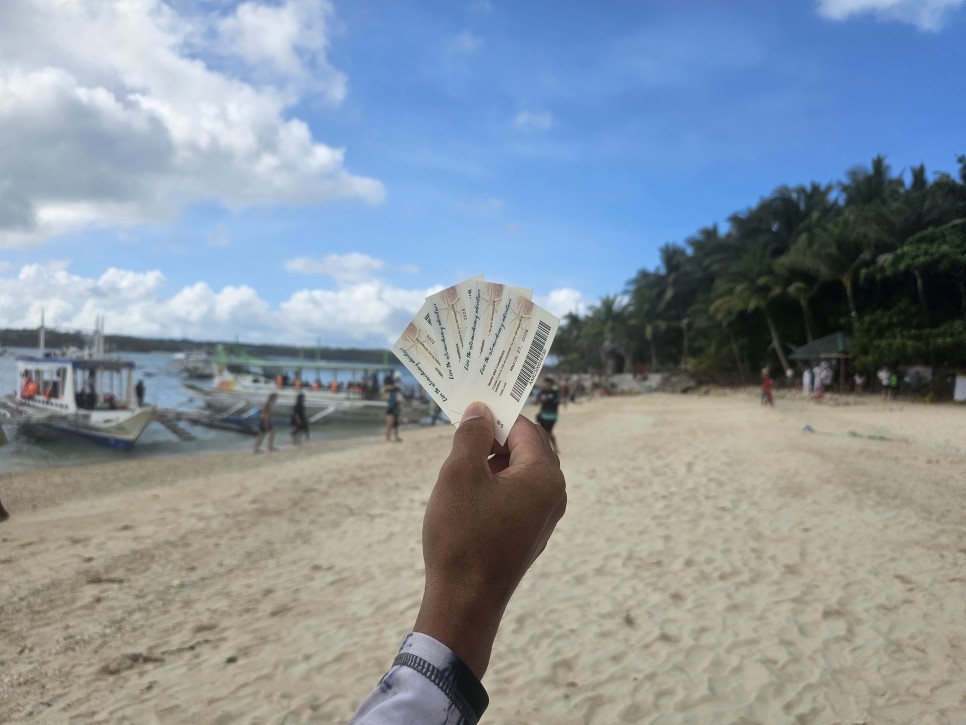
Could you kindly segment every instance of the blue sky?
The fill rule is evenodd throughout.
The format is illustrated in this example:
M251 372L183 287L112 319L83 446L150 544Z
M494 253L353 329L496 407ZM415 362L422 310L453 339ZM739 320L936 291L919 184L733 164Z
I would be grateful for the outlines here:
M536 300L558 314L585 311L603 295L620 292L638 269L658 266L657 249L752 205L779 185L842 180L848 169L883 153L895 172L923 162L929 172L957 172L956 155L966 153L962 99L966 97L966 2L960 0L805 0L785 2L589 2L478 0L281 0L271 1L185 0L5 0L0 5L0 327L34 327L41 312L60 327L91 327L104 314L108 333L385 347L428 293L476 273L532 289Z

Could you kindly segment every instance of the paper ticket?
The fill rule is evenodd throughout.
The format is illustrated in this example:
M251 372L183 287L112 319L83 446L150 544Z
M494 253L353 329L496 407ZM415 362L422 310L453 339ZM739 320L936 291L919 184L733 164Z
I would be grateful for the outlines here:
M488 282L480 275L430 295L393 347L393 352L454 423L458 425L466 406L478 399L490 408L495 420L494 438L501 444L506 442L510 429L524 405L547 356L559 323L556 317L532 302L530 289Z
M449 380L456 380L456 369L463 357L465 343L464 338L467 327L467 309L472 289L478 281L483 279L481 274L455 285L446 288L426 299L432 306L433 323L437 331L437 352Z
M461 362L464 374L468 373L473 360L479 357L486 345L485 341L493 334L497 313L505 294L513 294L530 299L533 290L508 285L476 280L470 289L470 301L467 307L467 318L466 351Z
M479 356L472 359L461 386L455 393L464 406L475 399L487 404L495 418L495 438L500 444L504 443L544 363L559 324L559 319L532 302L526 290L505 286L489 320L484 314L484 329L490 332L481 341Z
M393 346L391 350L452 421L458 422L462 418L463 406L457 404L455 397L457 385L455 378L447 373L438 355L438 335L433 321L434 315L434 303L428 299Z

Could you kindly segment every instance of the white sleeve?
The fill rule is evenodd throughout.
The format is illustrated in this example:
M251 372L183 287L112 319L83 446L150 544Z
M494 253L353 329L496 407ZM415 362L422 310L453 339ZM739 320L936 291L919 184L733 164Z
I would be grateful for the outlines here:
M447 647L430 636L419 633L409 633L404 639L392 666L369 696L361 704L350 725L476 725L488 705L488 697L482 685L469 668Z

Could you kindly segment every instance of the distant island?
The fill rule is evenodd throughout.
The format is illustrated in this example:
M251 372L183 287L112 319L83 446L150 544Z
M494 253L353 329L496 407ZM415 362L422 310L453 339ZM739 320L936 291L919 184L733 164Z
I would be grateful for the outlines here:
M181 352L200 349L213 350L220 345L230 352L243 351L250 355L261 357L267 356L297 358L301 355L308 359L319 358L330 361L346 361L383 364L392 359L388 350L384 349L313 347L273 344L258 344L235 341L199 341L187 339L145 338L130 336L105 334L104 338L107 349L128 352ZM73 347L84 348L88 343L88 335L80 331L73 332L48 329L45 334L46 346L51 349ZM36 348L38 341L38 329L2 329L0 335L4 347Z

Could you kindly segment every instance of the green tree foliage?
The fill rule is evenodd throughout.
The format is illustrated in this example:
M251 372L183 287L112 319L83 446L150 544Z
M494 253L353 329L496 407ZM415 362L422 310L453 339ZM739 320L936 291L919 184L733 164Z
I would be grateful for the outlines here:
M852 332L856 364L866 368L919 363L966 368L966 157L958 156L958 178L943 172L930 176L922 165L895 176L883 156L849 170L841 183L781 186L750 208L732 215L725 230L713 225L702 228L684 242L661 246L657 270L640 269L628 282L621 296L607 296L585 316L567 315L556 345L566 370L614 371L632 366L654 368L683 367L717 379L750 380L762 366L788 368L787 349L840 329Z

